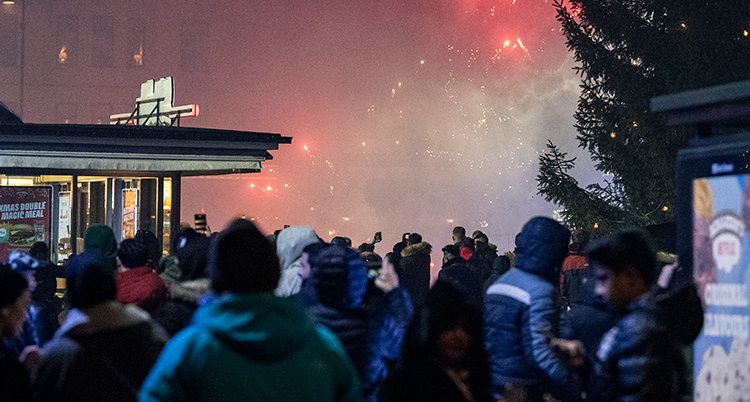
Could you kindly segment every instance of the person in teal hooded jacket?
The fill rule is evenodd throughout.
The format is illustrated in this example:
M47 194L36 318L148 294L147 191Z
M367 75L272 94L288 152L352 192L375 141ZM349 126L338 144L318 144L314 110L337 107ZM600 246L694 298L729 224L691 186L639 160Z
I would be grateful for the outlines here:
M101 260L103 265L115 272L117 268L116 258L118 248L116 239L113 230L108 226L101 224L94 224L89 226L85 233L83 251L97 254Z
M362 400L358 377L340 342L329 330L312 322L294 302L272 295L280 277L279 262L272 246L250 221L238 219L214 239L209 256L208 269L217 298L197 310L190 326L180 332L169 342L142 386L139 401L237 401L241 400L282 401L296 400L353 402Z

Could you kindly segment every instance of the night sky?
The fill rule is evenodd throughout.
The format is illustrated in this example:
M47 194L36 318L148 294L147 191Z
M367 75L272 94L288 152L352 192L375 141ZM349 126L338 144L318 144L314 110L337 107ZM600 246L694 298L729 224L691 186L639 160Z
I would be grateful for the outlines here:
M552 216L555 207L537 194L538 157L549 139L579 160L572 173L583 186L601 179L583 150L578 149L573 115L580 90L572 54L567 51L551 2L540 0L279 1L245 2L224 0L210 3L220 11L211 13L211 45L219 48L220 59L214 60L224 81L220 96L202 98L196 91L190 100L180 95L180 82L176 79L178 102L200 103L202 115L190 123L200 126L202 117L212 115L215 128L271 132L293 137L292 145L281 145L261 173L183 179L182 220L192 222L192 214L205 210L211 230L221 230L233 217L252 217L263 231L269 233L286 225L309 225L326 241L337 235L351 237L355 247L381 230L384 241L375 250L384 255L404 232L418 232L438 251L451 242L451 229L460 224L470 233L481 228L502 252L512 248L512 240L525 221L536 215Z

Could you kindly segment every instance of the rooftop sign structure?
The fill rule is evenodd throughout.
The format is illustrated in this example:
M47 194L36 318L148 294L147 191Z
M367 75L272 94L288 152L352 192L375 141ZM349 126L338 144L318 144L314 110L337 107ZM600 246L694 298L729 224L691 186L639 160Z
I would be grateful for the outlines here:
M179 127L181 118L193 117L197 117L199 113L199 107L197 104L174 107L174 81L173 77L167 77L154 81L152 78L141 85L140 97L136 99L136 106L132 113L115 114L110 116L110 123L115 125L128 124L154 126L173 126L176 122Z

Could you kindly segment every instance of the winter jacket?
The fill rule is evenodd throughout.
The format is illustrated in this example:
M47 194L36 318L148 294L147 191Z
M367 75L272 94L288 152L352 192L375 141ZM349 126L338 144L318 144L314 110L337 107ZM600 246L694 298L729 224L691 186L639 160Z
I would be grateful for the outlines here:
M587 258L580 252L571 251L563 262L560 280L561 302L561 306L563 310L583 303L585 296L584 284L586 279L588 263Z
M147 266L133 268L116 274L117 296L117 301L126 304L133 304L149 312L153 312L164 302L169 298L169 290L163 280Z
M402 288L395 288L387 294L376 288L370 291L380 293L376 295L369 294L365 301L368 284L367 269L357 252L349 248L333 245L322 244L309 250L309 262L311 266L311 276L302 286L304 290L299 293L309 296L297 299L306 304L306 310L315 321L331 330L338 338L352 361L361 381L364 399L374 401L381 382L387 377L387 361L398 357L405 332L412 315L412 308L408 293ZM315 289L312 293L307 290L311 286Z
M557 337L559 321L557 304L560 266L567 253L570 232L552 219L539 217L528 221L516 239L516 269L512 269L502 276L486 291L484 317L485 345L489 354L492 379L492 393L495 398L500 398L506 385L526 387L529 402L540 401L544 392L568 390L575 393L567 371L545 343L545 333Z
M497 246L490 243L490 244L482 242L476 242L475 247L478 255L488 262L491 267L497 255Z
M54 401L136 401L139 388L167 341L167 337L163 330L150 319L148 313L133 305L125 306L113 300L84 310L73 309L67 315L65 321L52 340L46 345L34 385L34 400L39 402Z
M482 309L484 296L483 291L483 286L485 278L483 269L464 260L460 257L455 257L444 264L438 275L438 279L450 284L464 295L464 297L470 305L480 310Z
M235 294L225 292L197 311L190 326L176 335L167 346L141 388L140 401L243 401L249 398L267 401L361 401L361 396L358 378L340 343L330 331L309 321L306 315L290 300L279 298L267 293Z
M591 278L583 284L583 301L574 308L563 313L560 331L560 337L564 339L575 340L580 340L583 344L585 350L590 353L594 353L598 348L600 342L605 333L615 326L623 315L612 312L605 302L596 296L594 292L594 279Z
M401 252L401 259L397 271L401 286L407 290L416 309L423 305L425 298L430 286L430 265L431 261L430 254L432 250L432 246L428 243L424 242L406 246Z
M691 344L700 333L703 322L703 310L694 283L674 290L657 289L639 298L628 307L629 313L619 321L617 325L604 335L593 359L593 378L587 391L588 398L593 401L615 401L638 402L645 401L676 402L692 396L687 378L692 369L687 366L682 350Z
M0 342L0 380L0 395L2 395L2 400L8 402L27 402L31 401L31 394L32 394L28 372L24 366L19 362L16 354L5 346L3 342Z
M510 259L507 255L501 255L496 257L493 263L489 278L484 282L483 289L483 295L486 295L487 290L498 278L504 274L511 268Z
M172 283L170 287L169 299L156 310L152 314L154 320L162 326L170 336L173 336L181 330L188 326L193 315L197 309L201 297L210 292L210 280L206 278L189 281Z
M276 244L277 255L280 262L281 274L281 278L275 292L275 296L285 297L293 295L299 292L303 280L299 276L300 261L304 248L309 245L319 242L319 238L311 227L303 226L294 226L282 230L277 237Z
M39 346L42 346L52 339L56 330L60 327L58 316L63 308L62 300L56 296L57 284L56 278L63 275L61 267L48 261L39 261L40 266L36 269L35 276L37 284L32 293L32 304L29 311L29 318L36 336L36 341Z

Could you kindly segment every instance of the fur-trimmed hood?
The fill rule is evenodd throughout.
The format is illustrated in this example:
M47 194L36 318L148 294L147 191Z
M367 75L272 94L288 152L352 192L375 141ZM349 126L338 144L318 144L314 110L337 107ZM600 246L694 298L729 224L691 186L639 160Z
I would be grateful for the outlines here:
M406 257L419 254L431 254L432 247L429 243L425 242L421 242L416 244L410 245L404 248L401 252L401 257Z

